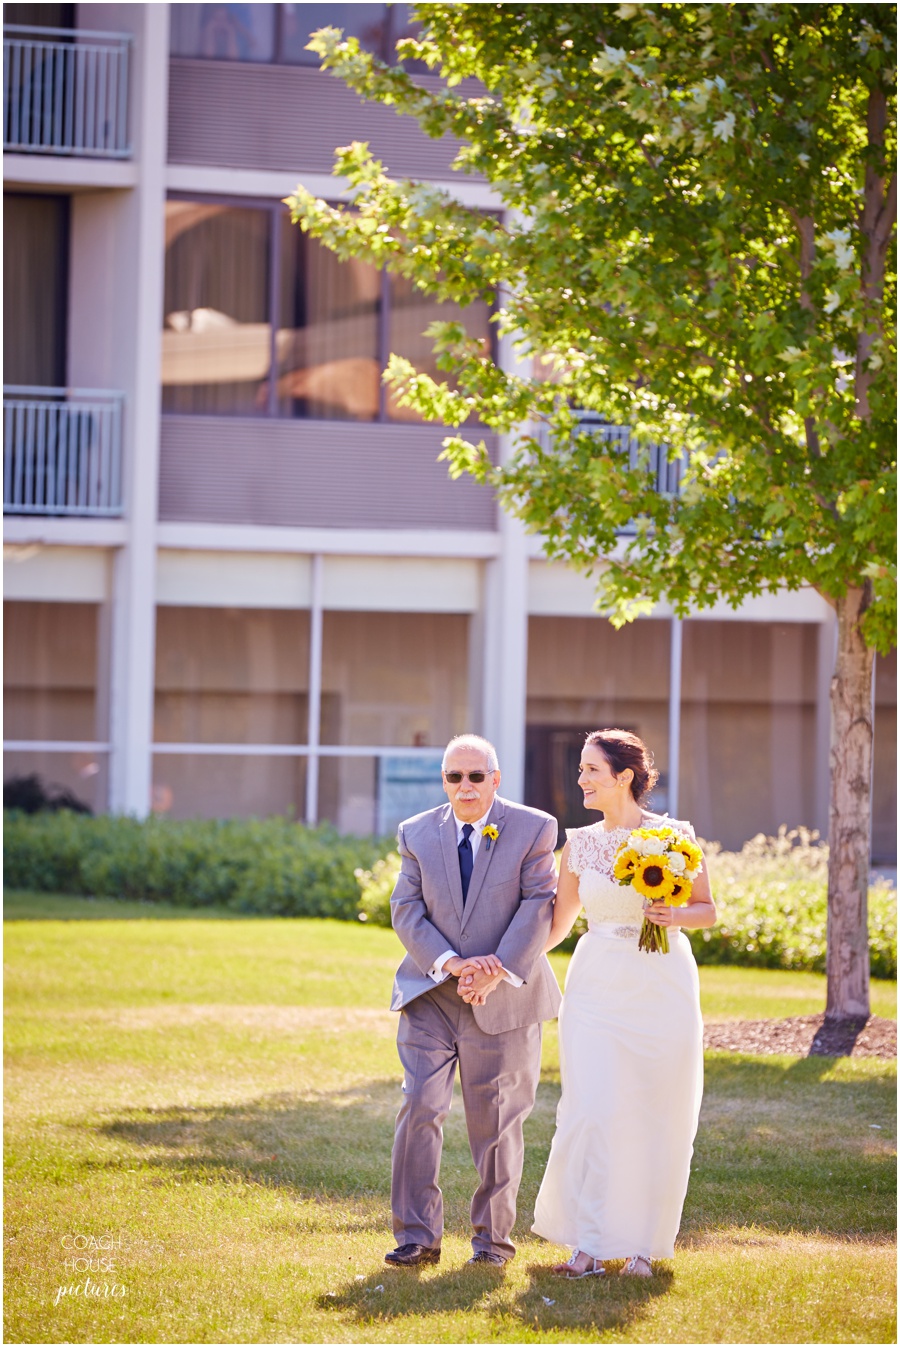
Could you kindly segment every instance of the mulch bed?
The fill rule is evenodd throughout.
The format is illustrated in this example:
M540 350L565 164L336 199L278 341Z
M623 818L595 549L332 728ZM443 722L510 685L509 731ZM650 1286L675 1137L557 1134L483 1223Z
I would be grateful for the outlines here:
M707 1024L704 1030L705 1048L736 1051L741 1053L869 1057L891 1058L897 1056L897 1023L874 1015L865 1020L826 1021L824 1014L757 1021L741 1021Z

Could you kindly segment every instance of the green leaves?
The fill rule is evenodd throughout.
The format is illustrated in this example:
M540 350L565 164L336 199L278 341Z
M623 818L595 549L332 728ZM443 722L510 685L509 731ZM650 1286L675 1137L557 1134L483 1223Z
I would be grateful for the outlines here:
M503 468L493 467L466 437L448 439L444 452L452 469L493 481L504 501L546 538L547 552L583 566L617 546L602 575L600 602L620 618L651 599L670 598L681 611L784 586L812 585L831 597L868 575L877 596L863 620L867 639L884 649L894 629L895 274L888 240L894 225L890 178L896 146L892 50L894 10L886 5L563 5L417 5L426 34L404 50L426 57L443 82L409 78L326 31L315 38L325 65L357 91L415 116L427 134L459 137L458 167L483 174L506 209L502 220L462 206L447 191L390 179L363 144L340 150L336 166L355 190L353 210L336 211L299 189L291 201L294 218L338 252L385 264L442 298L468 301L498 292L497 330L520 338L532 354L532 369L516 376L499 369L457 331L433 330L442 369L457 376L455 391L392 359L386 376L399 396L425 416L457 427L476 421L504 434L531 423ZM602 437L572 435L571 406L588 408L685 460L682 496L663 500L645 473L629 470ZM617 545L618 532L634 516L642 521L634 539ZM462 93L464 79L481 80L483 89Z

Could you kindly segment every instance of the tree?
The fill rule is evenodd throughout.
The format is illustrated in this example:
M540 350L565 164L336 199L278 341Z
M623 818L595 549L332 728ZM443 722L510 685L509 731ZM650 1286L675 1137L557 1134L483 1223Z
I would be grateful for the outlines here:
M504 202L503 219L466 208L432 186L391 180L363 143L338 151L336 168L356 190L352 211L332 208L301 189L289 200L295 220L334 250L389 266L434 293L463 303L499 292L498 327L534 358L533 378L504 371L455 323L429 329L451 382L436 383L394 356L386 373L400 396L426 416L460 428L467 420L517 435L515 453L500 465L461 433L444 441L450 469L493 483L505 505L543 535L546 553L598 575L598 603L618 624L666 598L682 616L724 597L735 607L750 595L811 585L836 611L838 649L832 688L828 1016L868 1016L867 896L871 802L873 656L896 640L895 272L891 245L896 217L894 7L884 4L418 4L421 38L398 46L444 77L427 83L379 62L332 28L318 32L310 45L356 91L414 116L429 135L453 134L463 142L455 166L484 175ZM648 446L655 441L684 463L680 493L659 492L647 469ZM635 463L611 438L581 429L576 407L631 428L644 450ZM623 525L637 519L636 535L623 540Z

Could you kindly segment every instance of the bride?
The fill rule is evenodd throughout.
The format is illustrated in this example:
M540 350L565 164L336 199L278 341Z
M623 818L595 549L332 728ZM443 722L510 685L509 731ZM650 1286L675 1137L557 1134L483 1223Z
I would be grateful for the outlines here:
M647 907L635 887L622 887L613 876L614 856L632 829L664 822L693 840L691 825L649 814L640 805L657 780L650 753L637 736L616 728L589 733L581 757L579 780L586 808L602 812L602 822L567 832L548 950L566 937L583 905L590 923L571 960L559 1020L562 1091L554 1140L537 1200L533 1231L547 1240L574 1248L569 1260L552 1268L567 1279L604 1274L603 1259L624 1259L623 1275L651 1276L651 1258L672 1258L685 1196L702 1092L702 1029L697 968L689 942L679 929L711 927L716 917L705 866L694 880L690 902L677 908L656 900ZM643 918L668 931L670 953L644 952L637 947Z

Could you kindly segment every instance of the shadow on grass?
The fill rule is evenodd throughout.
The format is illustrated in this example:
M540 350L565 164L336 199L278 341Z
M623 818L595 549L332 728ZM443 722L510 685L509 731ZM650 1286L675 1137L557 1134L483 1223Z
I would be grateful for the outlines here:
M683 1227L685 1236L750 1225L770 1235L806 1231L843 1237L881 1234L892 1228L896 1174L888 1140L895 1107L893 1087L887 1080L821 1080L822 1059L805 1059L792 1064L760 1058L750 1061L712 1059L708 1064L705 1115L698 1134ZM280 1189L327 1207L365 1198L377 1208L365 1228L389 1230L390 1157L394 1118L400 1102L399 1082L374 1079L309 1099L289 1094L262 1096L238 1104L131 1110L103 1121L96 1130L108 1139L125 1145L124 1155L86 1162L89 1168L130 1167L138 1155L154 1183L247 1183ZM468 1239L471 1233L468 1209L477 1181L469 1150L459 1095L445 1124L442 1181L447 1232ZM542 1083L534 1113L525 1126L525 1167L519 1197L518 1239L527 1234L554 1127L557 1090Z
M464 1266L444 1271L387 1268L361 1285L358 1279L344 1281L338 1288L317 1298L320 1310L337 1310L366 1324L376 1315L380 1321L466 1311L499 1313L517 1318L531 1329L550 1332L571 1330L594 1333L625 1330L637 1321L652 1303L671 1289L675 1278L671 1270L660 1266L651 1279L617 1277L618 1264L611 1264L607 1277L568 1281L551 1274L549 1257L545 1264L525 1263L527 1285L508 1298L503 1292L506 1275L502 1269L486 1269Z
M376 1079L311 1100L284 1093L264 1096L238 1104L130 1110L99 1126L100 1135L128 1143L150 1168L179 1179L238 1181L285 1188L303 1196L341 1199L361 1195L378 1195L389 1201L390 1181L389 1169L394 1119L401 1095L397 1084Z

